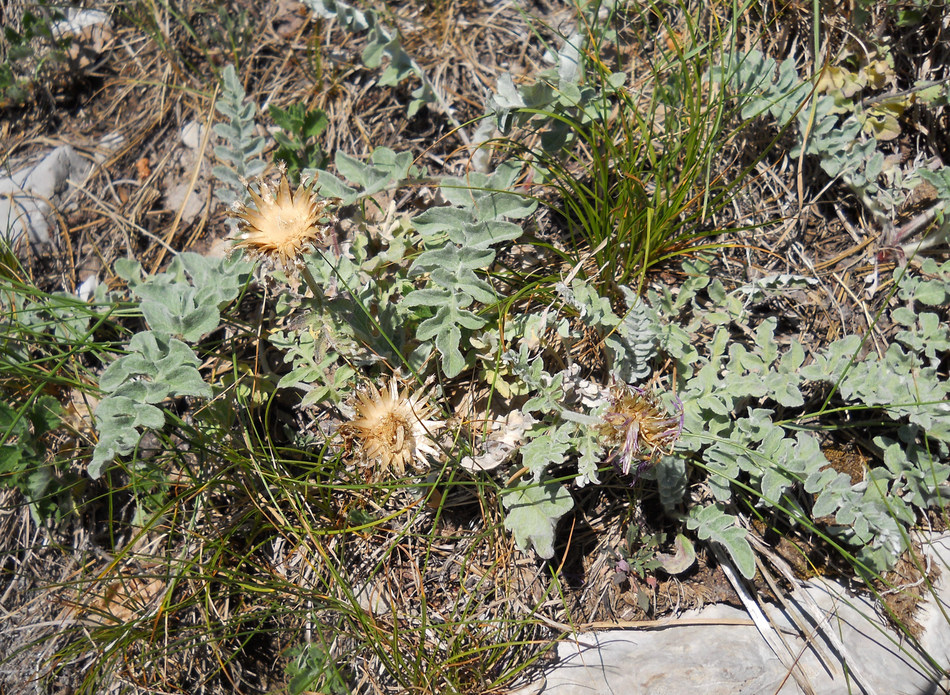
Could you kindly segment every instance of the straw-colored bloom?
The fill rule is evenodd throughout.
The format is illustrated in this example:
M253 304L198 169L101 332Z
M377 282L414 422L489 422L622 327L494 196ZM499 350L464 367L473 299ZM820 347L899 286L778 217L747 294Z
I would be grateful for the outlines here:
M421 453L438 454L431 439L432 434L443 426L443 422L431 418L435 410L426 403L426 396L419 394L410 394L407 388L400 393L394 377L382 391L370 384L367 389L358 394L355 406L358 417L342 425L340 431L347 444L356 443L362 457L366 463L377 464L382 472L391 470L398 476L404 476L407 465L414 467Z
M333 221L327 206L333 201L321 198L313 191L314 180L308 185L302 184L292 193L284 168L281 168L279 182L274 187L262 181L258 182L258 192L248 183L247 190L253 205L236 203L230 214L240 220L239 227L240 232L234 247L244 249L251 259L260 259L271 267L291 272L302 262L302 256L308 248L324 240Z
M640 460L635 475L639 476L654 460L657 454L669 451L681 433L683 424L683 409L677 398L675 413L671 416L666 413L656 397L647 390L621 384L614 388L611 398L611 403L603 417L603 423L598 430L608 446L618 448L614 456L618 458L623 473L628 474L634 457Z

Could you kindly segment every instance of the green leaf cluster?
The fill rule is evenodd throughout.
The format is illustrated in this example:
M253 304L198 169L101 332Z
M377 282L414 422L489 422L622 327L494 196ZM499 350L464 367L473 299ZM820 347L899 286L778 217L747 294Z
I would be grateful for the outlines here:
M513 164L503 164L490 176L474 173L466 179L443 179L441 189L451 205L431 208L412 219L422 238L426 249L416 257L409 269L409 278L424 278L425 286L409 293L402 300L402 306L427 313L417 328L416 338L421 341L433 341L441 356L443 373L450 378L457 375L468 365L461 346L462 336L486 325L487 319L473 311L476 305L491 306L498 300L495 291L477 272L489 268L495 260L495 245L518 238L523 233L520 226L507 220L526 216L536 207L533 202L510 192L521 168Z
M351 205L363 199L368 198L382 191L394 189L408 180L420 177L420 172L413 164L412 154L408 152L397 153L388 148L382 147L374 149L366 163L339 151L334 156L334 164L342 179L327 171L319 170L319 191L321 195L340 199L342 206ZM355 187L347 184L343 179L357 186Z
M423 105L437 103L451 119L451 110L443 97L416 61L403 48L398 31L381 21L377 13L370 9L359 9L338 0L304 0L304 4L319 16L339 21L342 26L351 32L366 32L366 42L361 58L366 67L373 69L381 67L384 56L389 62L380 74L379 83L384 86L396 86L412 76L418 79L421 85L411 92L412 100L407 109L407 117L413 117Z
M882 354L863 352L860 336L846 336L814 354L807 364L805 347L793 340L782 350L775 339L775 319L767 318L756 327L751 340L734 340L717 316L737 295L714 291L717 282L700 283L715 300L707 304L691 291L675 300L655 298L657 305L669 312L688 307L694 318L688 331L719 324L699 360L682 342L660 341L687 376L677 392L684 404L684 434L678 445L679 456L708 472L707 483L714 501L689 509L691 528L724 545L743 572L754 569L747 563L750 549L738 530L727 509L745 499L752 508L778 510L793 522L820 525L819 518L833 517L825 532L850 545L859 563L875 573L889 568L906 546L909 530L920 513L947 498L950 472L950 386L938 376L937 363L948 347L948 331L928 311L916 315L912 309L916 289L928 302L942 295L948 267L925 281L907 270L899 275L897 292L908 299L910 305L893 309L894 318L907 328ZM865 479L856 482L830 465L809 423L833 425L839 412L864 412L871 416L874 429L886 433L874 439L882 463L868 469ZM670 509L684 501L686 466L671 470L662 461L656 476L664 506ZM830 389L823 406L814 411L816 388ZM838 408L828 408L832 397Z
M931 170L923 167L906 175L890 164L879 146L878 139L892 138L899 134L899 125L894 114L903 112L903 104L885 102L867 111L862 105L859 92L865 85L844 67L826 66L827 75L819 76L818 87L829 93L813 92L811 81L801 78L791 58L779 63L756 50L724 56L723 64L712 69L711 76L728 84L737 96L744 120L767 114L782 128L795 126L800 139L798 145L790 150L790 156L797 159L802 153L816 156L822 169L833 179L840 179L854 194L887 234L887 244L895 245L902 240L893 237L892 218L908 192L923 180L935 187L939 199L933 210L939 224L937 237L946 237L945 213L950 201L950 175L944 166ZM855 82L833 89L829 88L842 80ZM906 252L914 251L913 245L905 245ZM898 185L883 185L886 179Z
M143 275L142 268L138 262L130 259L119 259L115 265L116 274L125 280L131 293L140 300L139 307L145 320L151 330L177 337L193 344L218 327L220 320L220 307L233 300L249 280L251 266L237 254L227 258L209 258L193 252L183 252L174 258L165 272L153 275Z
M583 280L575 279L570 288L561 283L555 285L555 290L564 302L575 310L582 321L602 335L612 373L623 383L636 383L646 378L652 372L652 363L657 354L658 319L651 306L629 287L621 286L620 290L627 304L627 311L622 318L614 314L609 298L598 295L596 288Z
M130 292L140 300L139 308L150 329L133 335L127 347L127 353L110 364L100 376L99 387L105 395L95 412L99 439L87 472L95 480L114 458L132 453L138 444L143 429L161 429L165 424L165 414L159 406L167 399L188 396L210 398L213 390L197 370L202 361L188 343L196 343L221 324L220 307L236 297L249 278L250 266L240 258L214 259L191 253L181 253L173 260L167 271L142 278L141 265L127 259L116 263L116 272L127 281Z
M294 103L284 110L275 105L270 105L268 110L275 123L281 129L274 132L273 136L279 146L273 154L273 160L285 163L288 176L295 185L300 181L301 172L306 169L316 169L324 167L328 158L327 154L316 140L328 126L328 115L320 109L307 109L302 104Z
M64 494L71 485L65 464L47 461L46 436L60 424L63 409L53 396L44 395L33 399L24 406L16 408L0 400L0 487L11 487L19 489L29 503L33 516L39 521L58 518L64 510L61 505Z

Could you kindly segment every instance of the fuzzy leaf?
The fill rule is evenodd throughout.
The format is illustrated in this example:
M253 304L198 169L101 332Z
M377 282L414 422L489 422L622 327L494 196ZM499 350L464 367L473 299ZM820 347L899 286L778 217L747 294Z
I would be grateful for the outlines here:
M598 473L598 468L603 458L603 447L598 438L594 433L588 431L581 434L575 442L578 453L578 474L574 482L580 489L589 484L600 484Z
M521 448L523 465L533 474L536 482L549 467L562 464L566 458L568 452L572 447L572 436L576 427L571 423L565 423L558 427L547 427L541 434L537 435Z
M170 396L182 396L186 395L211 397L211 388L201 377L196 367L199 363L197 356L185 343L162 334L151 332L144 332L134 335L129 344L129 354L117 360L104 371L100 379L100 388L105 392L114 392L121 385L136 377L144 377L148 380L149 394L146 401L154 403Z
M690 515L687 521L688 528L696 530L698 537L702 540L711 540L723 546L727 551L744 577L751 580L755 574L755 558L754 553L746 537L747 533L745 529L737 525L737 519L733 516L725 513L719 505L711 505L700 509L695 507L690 510Z
M664 571L671 575L681 574L690 568L696 562L696 554L692 542L682 534L677 534L674 543L674 554L658 553L656 559Z
M113 395L101 402L95 413L100 438L94 450L92 459L87 470L88 475L94 480L100 477L105 466L117 456L130 454L137 445L141 435L139 428L159 429L165 425L164 413L156 407L122 395Z
M342 179L326 171L320 170L317 187L318 192L322 196L330 198L339 198L343 205L350 205L357 201L362 195L357 188L346 185Z
M558 482L546 481L539 484L531 484L502 490L501 500L507 512L504 524L507 529L513 532L516 543L525 553L532 546L540 558L549 559L554 555L554 536L557 521L573 508L574 501L568 490Z
M417 339L424 341L435 338L435 344L443 358L443 372L450 377L457 376L465 366L465 359L459 348L461 337L461 327L474 330L485 326L486 320L465 309L471 302L471 298L462 293L453 294L445 290L429 290L423 289L413 291L402 300L402 305L409 307L421 306L436 307L436 314L422 322L417 329Z
M652 470L652 475L656 478L659 497L664 509L669 514L681 504L684 497L687 484L687 475L686 462L682 457L663 455L658 461Z

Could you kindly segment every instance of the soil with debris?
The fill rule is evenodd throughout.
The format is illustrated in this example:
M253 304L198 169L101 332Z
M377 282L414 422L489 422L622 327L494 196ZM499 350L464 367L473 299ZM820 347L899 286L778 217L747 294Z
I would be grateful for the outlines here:
M229 480L200 511L182 499L182 513L195 513L187 530L162 517L144 533L135 531L133 492L86 480L74 488L78 511L53 528L36 522L18 491L0 490L0 693L89 693L91 674L113 673L111 692L282 692L290 685L286 667L307 626L319 554L350 558L351 581L367 580L358 599L372 619L352 626L391 636L414 622L421 611L451 614L463 600L478 624L508 626L472 636L471 665L453 665L471 692L488 692L493 675L515 660L534 658L568 627L607 621L650 621L711 602L741 603L713 558L700 549L694 569L673 578L656 569L630 567L629 529L656 551L671 552L675 526L665 520L650 485L616 476L577 495L575 509L560 525L556 558L544 564L518 551L493 509L479 503L477 476L460 473L437 520L416 492L396 489L388 500L371 499L351 488L316 510L325 529L353 527L362 514L410 509L387 525L336 536L309 549L244 521L254 512L279 521L292 511L272 506L259 481ZM167 266L170 249L210 252L228 235L226 212L213 195L213 136L182 144L183 130L216 122L214 73L235 60L249 97L259 105L320 107L330 119L320 145L361 158L380 146L413 153L417 164L439 174L465 175L471 156L461 125L479 117L501 74L529 77L550 66L546 53L576 21L571 3L457 0L387 3L388 21L399 27L403 46L453 101L452 118L432 105L407 118L413 83L385 87L360 58L366 36L348 32L290 0L225 4L217 8L189 5L182 19L168 4L111 6L113 25L64 71L41 74L26 103L0 103L0 126L8 170L14 171L58 144L68 144L96 163L62 216L54 249L19 249L26 274L42 290L73 292L91 274L115 288L123 282L111 271L117 258L134 257L150 272ZM849 333L865 333L886 295L884 285L868 298L868 277L886 278L896 262L852 195L806 160L800 174L782 147L756 162L757 150L776 135L766 125L727 145L722 160L756 171L748 187L708 228L742 228L722 241L711 272L729 288L772 273L817 276L820 285L753 306L754 318L777 317L780 344L795 338L815 350ZM763 523L758 533L801 576L841 572L815 537ZM948 41L941 33L925 49L891 25L879 27L893 34L905 81L942 79ZM765 33L763 49L775 56L810 55L810 9L791 4ZM268 428L320 437L340 420L332 410L301 413L288 395ZM74 450L76 479L81 479L94 436L90 403L76 405L72 437L52 443L60 451ZM260 596L234 579L242 567L264 568L301 586L293 597ZM168 572L176 557L199 556L205 534L227 533L223 554L187 580L178 581ZM834 468L859 476L868 464L861 442L830 434L825 449ZM945 122L924 133L913 128L895 147L901 156L946 155ZM178 443L154 438L142 444L142 454L173 471L188 471L198 454L172 450ZM366 655L353 655L366 669L353 677L356 692L394 692ZM643 41L619 48L617 58L636 79L650 74ZM597 334L572 347L592 376L602 373ZM566 244L556 219L539 213L537 237ZM676 266L656 267L649 281L674 287L684 279ZM488 637L512 642L506 653L484 660L477 648ZM826 29L833 43L846 41L847 24L829 13ZM392 200L401 211L426 202L427 191L412 191ZM902 592L890 608L909 623L916 603ZM899 584L916 584L915 564L906 560L894 571ZM895 327L870 325L876 341L886 344ZM243 629L219 636L209 627L231 620ZM14 0L3 12L21 20L28 3ZM766 596L775 588L759 575L755 585ZM248 315L260 310L259 296L249 298ZM144 615L131 638L124 627ZM184 421L191 405L185 398L178 409ZM553 591L552 572L566 593ZM741 41L758 42L751 29ZM751 329L733 324L737 336Z

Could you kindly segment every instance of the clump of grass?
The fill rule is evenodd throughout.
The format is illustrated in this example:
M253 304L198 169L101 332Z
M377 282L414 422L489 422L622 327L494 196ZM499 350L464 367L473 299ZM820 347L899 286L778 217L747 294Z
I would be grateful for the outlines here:
M564 222L566 254L581 267L581 274L613 296L618 285L631 285L642 291L651 270L681 255L716 248L715 237L722 234L710 221L740 193L747 170L730 171L729 162L722 161L723 146L729 136L730 96L723 85L707 78L711 60L729 39L728 23L704 36L700 28L704 9L683 3L647 3L632 16L615 9L606 21L611 30L589 24L586 63L594 68L587 81L597 94L592 100L556 111L523 109L534 117L531 122L551 132L540 133L537 146L514 145L516 153L537 167L540 186L550 192L542 197ZM552 131L568 144L564 149L551 149ZM635 56L629 75L619 61L626 55ZM657 32L667 40L645 41ZM571 97L566 93L558 103L570 103ZM614 65L604 61L607 55L614 55Z

